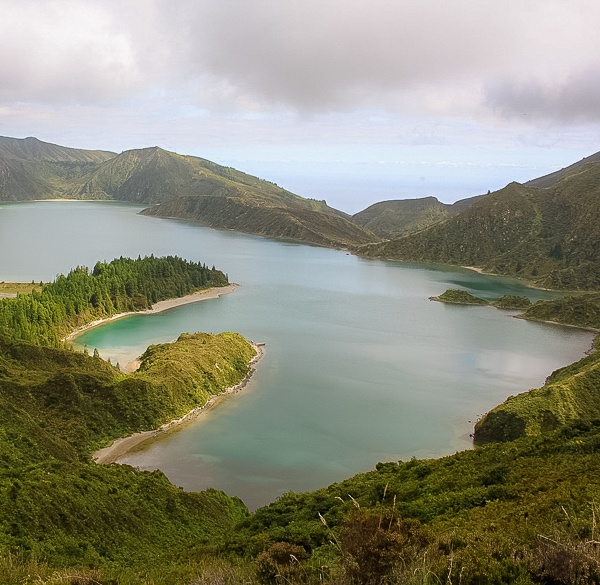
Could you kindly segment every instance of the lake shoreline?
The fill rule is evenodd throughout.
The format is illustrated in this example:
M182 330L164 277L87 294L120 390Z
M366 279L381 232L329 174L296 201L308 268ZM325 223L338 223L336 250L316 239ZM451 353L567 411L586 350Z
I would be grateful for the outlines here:
M169 299L157 302L149 309L138 311L132 311L121 313L101 319L95 320L76 329L60 341L66 342L71 341L81 334L93 328L112 321L133 315L156 314L173 308L188 304L205 300L215 299L233 292L240 285L235 282L223 287L214 287L200 290L186 296Z
M156 437L190 422L201 413L213 407L222 399L229 395L237 393L245 388L256 370L256 365L264 354L264 344L251 342L256 353L248 365L248 374L237 384L227 388L222 392L211 396L206 403L193 409L182 417L170 421L162 425L157 429L139 432L115 440L108 446L98 450L92 454L93 461L98 464L105 464L118 463L118 459L125 455L134 448L152 438Z

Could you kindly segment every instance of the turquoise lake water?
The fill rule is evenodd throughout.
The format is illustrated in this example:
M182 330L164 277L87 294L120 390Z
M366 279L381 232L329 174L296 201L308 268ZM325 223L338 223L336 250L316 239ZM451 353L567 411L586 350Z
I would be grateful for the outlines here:
M226 231L211 230L189 222L144 217L137 214L141 207L107 202L38 202L0 205L0 280L29 281L49 280L73 267L124 256L175 254L221 268L240 286L233 294L172 309L159 314L131 316L88 331L76 339L79 347L98 348L102 356L122 364L140 355L149 344L173 340L183 331L238 331L250 339L266 343L266 351L251 382L243 392L226 398L192 423L124 457L121 461L145 469L160 468L177 484L193 491L211 486L241 497L251 509L269 502L284 492L314 489L373 468L376 462L443 455L471 447L469 435L477 418L510 395L540 386L553 370L579 359L591 345L591 334L573 329L525 322L494 308L451 306L429 301L428 297L458 286L487 299L506 294L525 294L534 300L550 294L529 289L513 279L480 275L464 269L363 260L341 251L273 241Z

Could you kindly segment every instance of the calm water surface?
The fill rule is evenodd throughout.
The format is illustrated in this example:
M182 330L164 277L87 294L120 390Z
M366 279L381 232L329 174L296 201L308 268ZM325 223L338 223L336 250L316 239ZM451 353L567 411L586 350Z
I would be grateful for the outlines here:
M526 289L516 280L478 275L466 270L362 260L343 252L279 242L200 227L192 223L138 216L139 207L115 203L79 202L40 202L0 205L0 280L49 280L73 267L124 256L175 254L215 265L241 285L232 295L173 309L156 315L135 315L88 331L77 339L79 347L98 348L102 356L123 364L139 355L151 343L170 341L184 331L239 331L252 340L266 342L266 353L246 391L223 400L196 421L123 458L122 462L148 469L161 468L175 484L194 490L212 486L241 497L252 508L266 503L285 492L314 489L371 468L380 461L445 455L471 446L469 436L476 418L510 395L541 385L548 373L581 357L591 344L590 333L513 319L510 313L484 307L447 306L427 299L453 286L490 298L509 293L544 298L548 293Z

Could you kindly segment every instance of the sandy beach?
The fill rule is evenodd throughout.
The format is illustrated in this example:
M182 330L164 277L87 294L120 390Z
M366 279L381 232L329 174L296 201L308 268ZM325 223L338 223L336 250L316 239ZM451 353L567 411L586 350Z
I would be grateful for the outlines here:
M112 444L99 450L93 454L93 460L99 464L104 464L117 463L119 458L135 447L151 438L159 435L191 421L202 412L209 409L225 396L239 392L245 387L255 371L257 362L261 359L264 353L264 344L251 343L256 352L255 357L250 361L248 373L245 378L236 385L228 388L220 394L211 396L205 404L194 409L179 419L174 419L163 425L158 429L136 433L130 436L115 440Z
M480 274L485 274L483 269L481 268L470 266L461 266L461 268L474 271Z
M187 296L160 301L147 310L127 312L114 315L110 317L93 321L83 326L78 328L66 337L61 341L71 341L83 332L107 322L113 321L130 315L151 314L160 312L183 305L205 300L215 299L233 292L239 285L234 282L224 287L215 287L198 291Z

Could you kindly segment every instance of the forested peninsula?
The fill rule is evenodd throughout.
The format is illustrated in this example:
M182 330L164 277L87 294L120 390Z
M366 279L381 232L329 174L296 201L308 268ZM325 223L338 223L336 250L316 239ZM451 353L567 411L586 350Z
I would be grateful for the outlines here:
M98 262L91 271L86 267L77 267L66 275L59 275L54 282L42 286L41 290L6 299L0 304L0 330L13 338L35 344L56 347L74 330L96 320L108 318L121 313L134 312L150 309L157 302L186 295L196 291L213 287L222 287L228 285L228 277L219 270L173 256L158 258L152 256L136 259L120 258L108 263Z
M167 557L167 566L176 551L183 554L203 542L218 543L223 533L248 514L242 502L215 490L190 495L171 485L161 472L144 473L120 466L96 466L90 455L115 439L142 431L155 429L206 404L212 398L243 382L257 353L255 347L237 333L206 334L183 334L173 343L150 346L140 358L140 368L130 375L97 356L74 352L60 338L71 329L93 319L144 309L155 302L205 288L227 286L227 276L217 269L175 257L134 259L120 258L109 263L99 262L91 271L81 266L32 292L0 300L0 521L0 574L2 583L29 583L22 570L41 579L51 574L57 583L96 583L92 571L76 570L72 567L127 566ZM82 576L62 578L52 567L70 567L65 574Z

